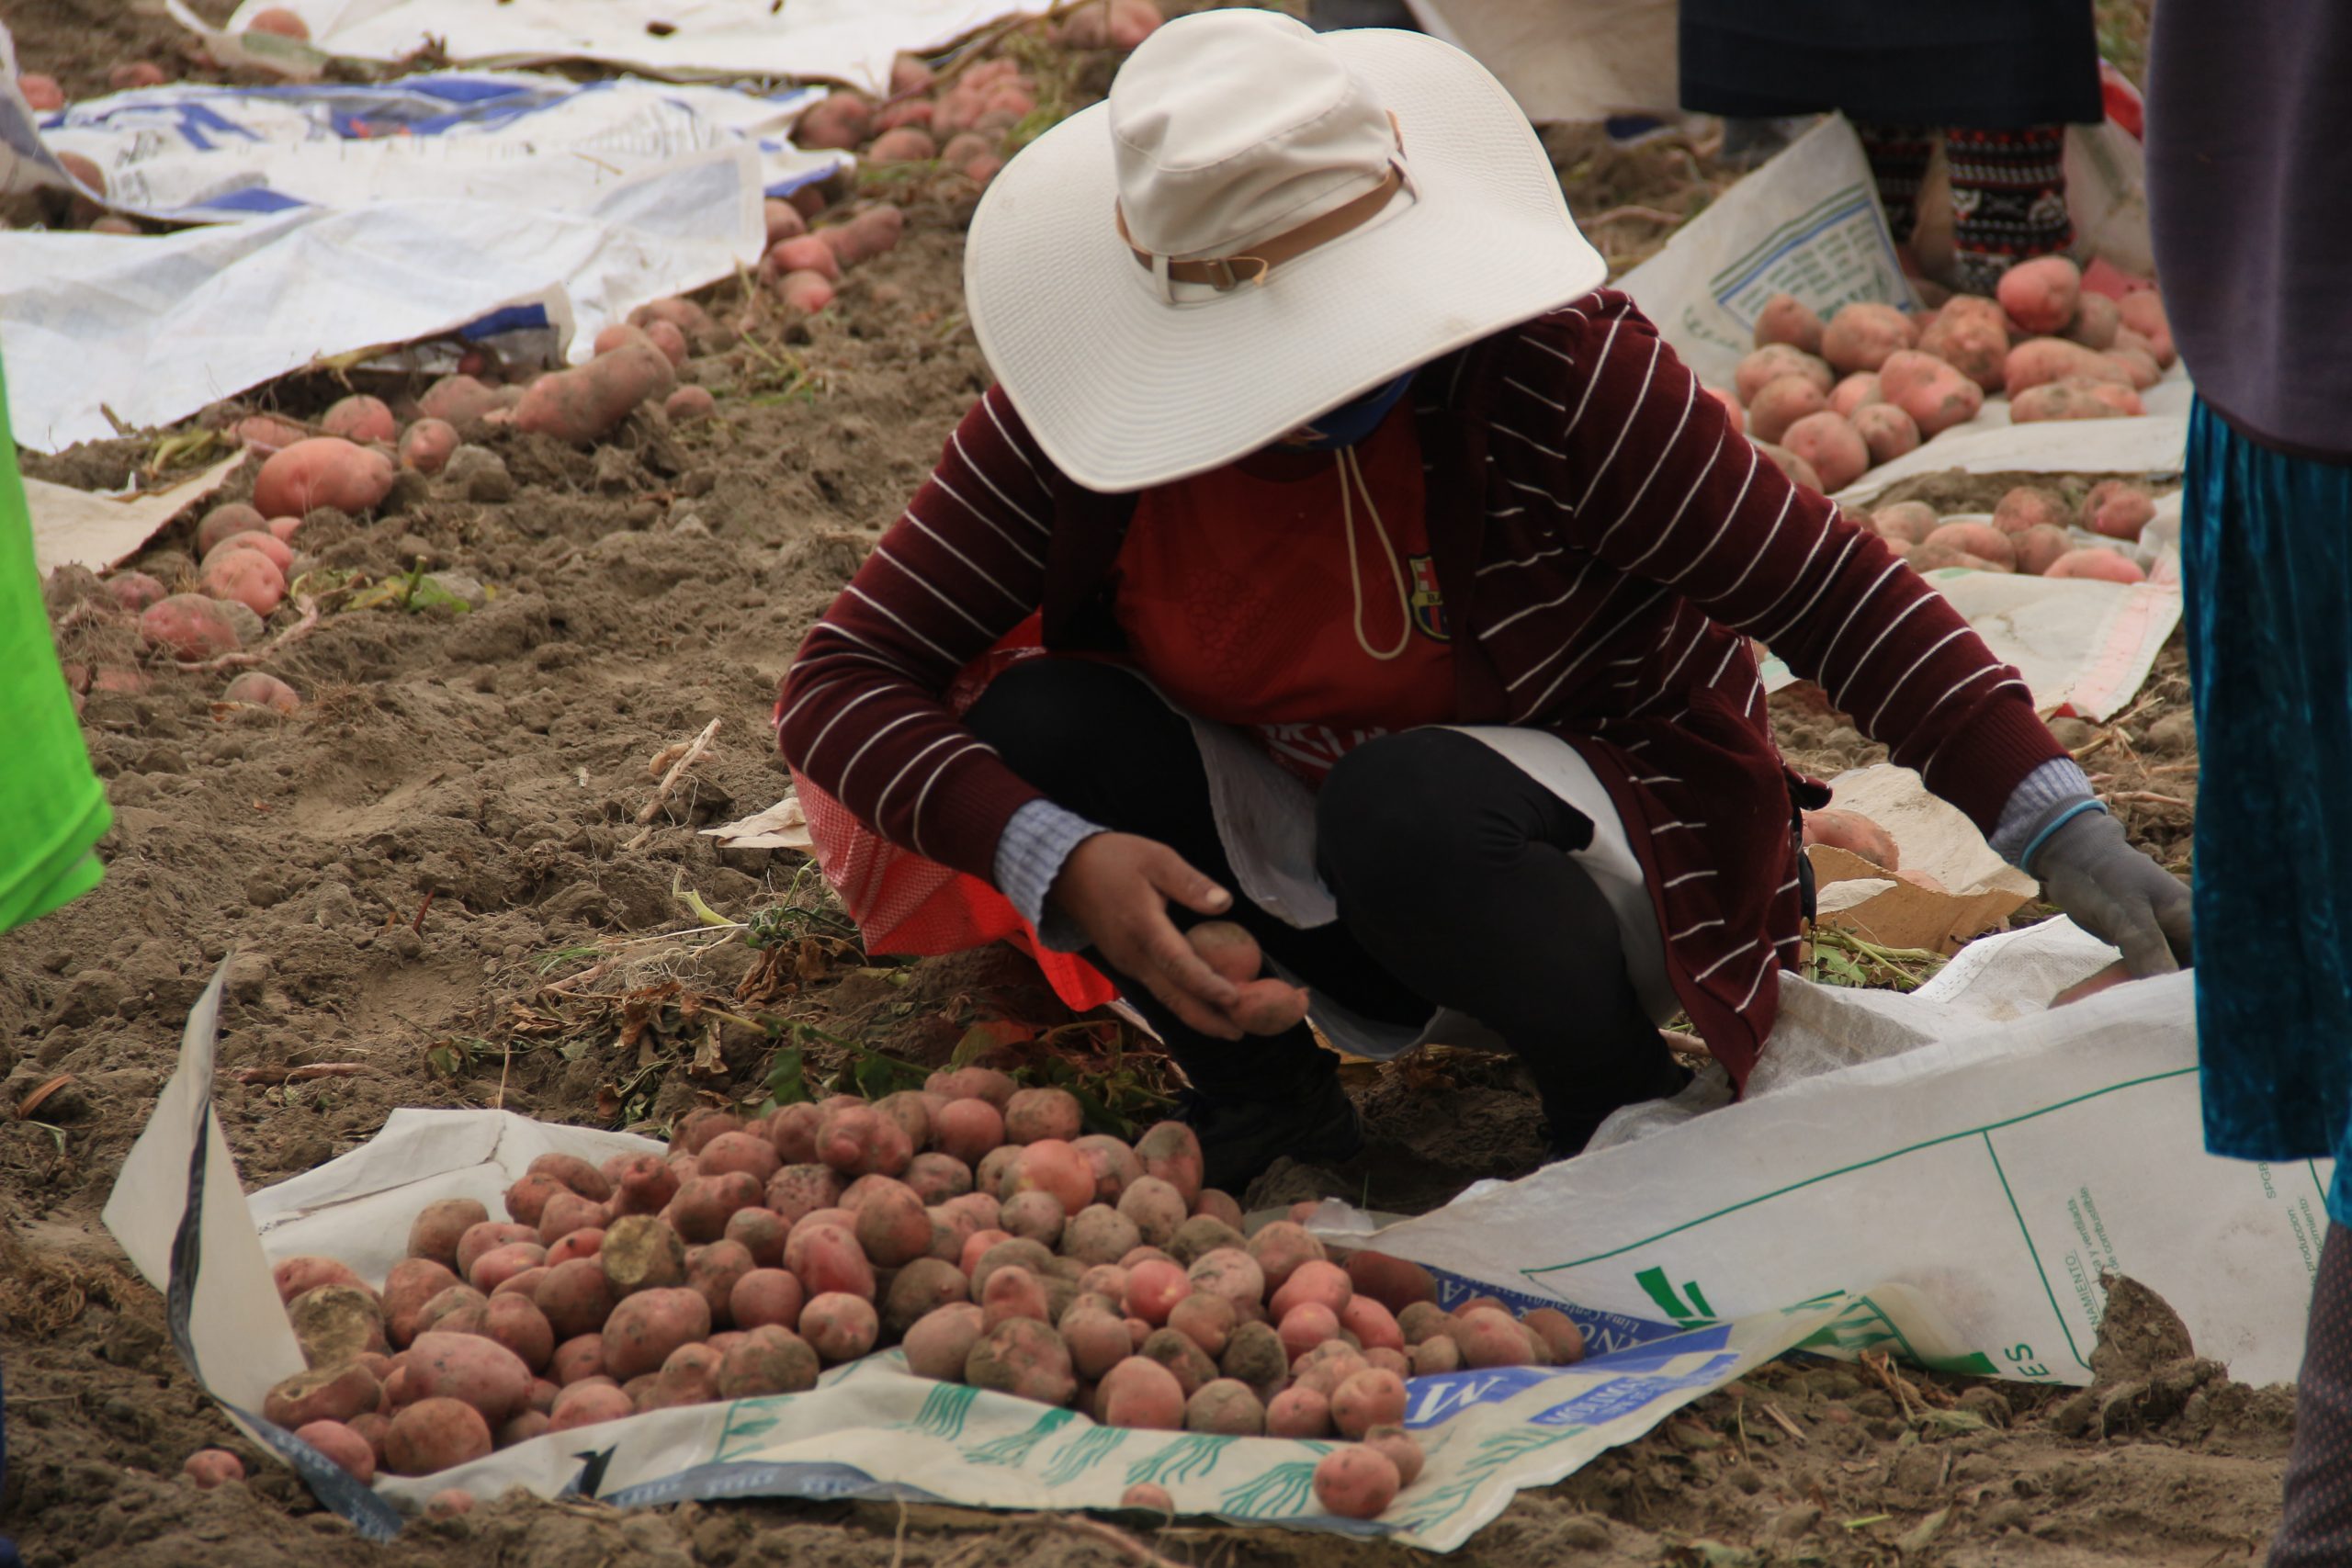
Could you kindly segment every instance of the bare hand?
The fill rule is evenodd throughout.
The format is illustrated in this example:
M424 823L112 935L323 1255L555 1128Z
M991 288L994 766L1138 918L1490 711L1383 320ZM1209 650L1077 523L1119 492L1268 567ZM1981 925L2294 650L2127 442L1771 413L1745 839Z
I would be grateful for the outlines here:
M1065 862L1049 896L1056 907L1078 925L1112 967L1140 981L1188 1026L1216 1038L1238 1040L1242 1033L1232 1016L1240 990L1209 965L1168 917L1167 901L1171 898L1197 913L1218 916L1232 908L1232 896L1188 863L1169 846L1140 836L1104 831L1084 840Z

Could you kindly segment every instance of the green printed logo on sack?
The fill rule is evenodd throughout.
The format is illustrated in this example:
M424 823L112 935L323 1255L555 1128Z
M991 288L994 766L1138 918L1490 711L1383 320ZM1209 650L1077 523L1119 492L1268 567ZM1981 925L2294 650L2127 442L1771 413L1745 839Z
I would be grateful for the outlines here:
M1003 1436L967 1450L964 1456L971 1463L1012 1468L1023 1464L1042 1440L1076 1418L1075 1413L1066 1408L1048 1409L1026 1432Z
M1232 1438L1215 1435L1193 1434L1176 1439L1148 1458L1129 1467L1125 1481L1129 1486L1144 1483L1170 1484L1204 1478L1214 1470Z
M1044 1472L1044 1479L1050 1484L1057 1486L1072 1482L1107 1460L1124 1442L1129 1434L1126 1428L1097 1427L1080 1434L1053 1458Z
M950 1441L959 1438L979 1390L971 1385L938 1383L930 1390L922 1407L912 1420L902 1426Z

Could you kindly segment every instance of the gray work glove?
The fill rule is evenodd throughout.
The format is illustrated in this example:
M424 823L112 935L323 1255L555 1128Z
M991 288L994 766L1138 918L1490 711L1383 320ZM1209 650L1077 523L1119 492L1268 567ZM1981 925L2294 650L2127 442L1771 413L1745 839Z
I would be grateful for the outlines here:
M2062 823L2033 852L2023 869L2041 882L2046 898L2092 934L2120 949L2128 969L2135 977L2170 972L2189 961L2191 953L2191 900L2188 886L2126 840L2122 826L2103 810L2083 810ZM2077 803L2065 801L2052 808L2052 817Z

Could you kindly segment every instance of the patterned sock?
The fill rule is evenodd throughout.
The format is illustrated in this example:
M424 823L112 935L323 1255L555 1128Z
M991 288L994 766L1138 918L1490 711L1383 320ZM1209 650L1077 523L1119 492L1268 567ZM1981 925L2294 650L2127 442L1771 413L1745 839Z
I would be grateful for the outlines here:
M1855 128L1860 135L1894 239L1899 243L1910 238L1917 223L1917 199L1934 148L1933 133L1924 128L1859 124Z
M2074 239L2064 195L2063 124L2005 131L1950 129L1943 134L1954 218L1955 284L1967 292L1990 294L2008 267L2022 260L2063 251Z
M2272 1541L2267 1568L2318 1568L2352 1562L2352 1232L2331 1222L2322 1253L2310 1310L2305 1355L2298 1382L2294 1436L2285 1479L2283 1517Z

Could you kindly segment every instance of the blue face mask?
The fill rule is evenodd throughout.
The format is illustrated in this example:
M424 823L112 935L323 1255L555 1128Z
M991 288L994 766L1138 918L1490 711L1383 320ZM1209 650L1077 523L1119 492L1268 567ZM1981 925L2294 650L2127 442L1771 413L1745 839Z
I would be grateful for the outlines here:
M1283 445L1295 449L1332 450L1352 446L1370 436L1406 393L1416 372L1410 368L1394 380L1332 410L1308 423L1305 430L1312 434L1287 437Z

